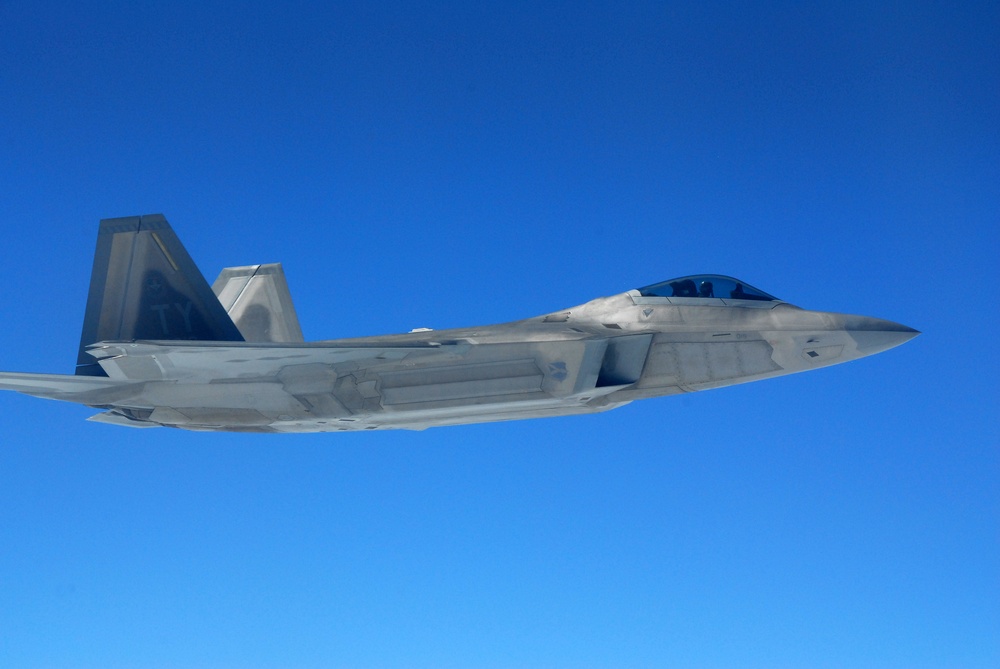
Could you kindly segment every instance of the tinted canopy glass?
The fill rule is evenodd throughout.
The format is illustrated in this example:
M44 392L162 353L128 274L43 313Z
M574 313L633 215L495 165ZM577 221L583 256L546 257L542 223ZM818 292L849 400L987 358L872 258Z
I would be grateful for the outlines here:
M640 296L649 297L692 298L713 298L767 301L778 301L778 299L737 279L719 275L696 275L678 278L655 284L639 289Z

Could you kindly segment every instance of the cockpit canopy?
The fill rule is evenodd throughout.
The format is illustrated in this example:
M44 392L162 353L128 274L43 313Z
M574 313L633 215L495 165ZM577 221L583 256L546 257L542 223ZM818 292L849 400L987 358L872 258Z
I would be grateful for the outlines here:
M673 279L638 289L640 296L647 297L690 298L719 298L730 300L781 301L776 298L737 279L730 277L718 275L695 275Z

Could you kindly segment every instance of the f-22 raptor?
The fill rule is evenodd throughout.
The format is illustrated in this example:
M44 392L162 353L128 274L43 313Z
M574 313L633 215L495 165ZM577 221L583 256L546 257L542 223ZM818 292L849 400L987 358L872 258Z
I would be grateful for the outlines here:
M0 389L86 405L103 411L88 420L130 427L171 427L202 431L311 432L405 429L601 412L640 399L704 390L810 370L860 358L900 345L920 333L888 320L800 309L732 277L712 275L688 276L589 301L582 305L506 324L305 343L280 263L225 268L210 288L162 214L101 220L75 375L0 373Z

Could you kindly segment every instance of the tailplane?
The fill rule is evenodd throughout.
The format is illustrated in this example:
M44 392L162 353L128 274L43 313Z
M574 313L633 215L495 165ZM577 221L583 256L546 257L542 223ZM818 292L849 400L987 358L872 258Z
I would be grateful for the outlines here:
M161 340L242 341L243 337L163 216L159 214L101 220L76 371L77 375L104 376L103 370L85 350L87 346L102 341Z

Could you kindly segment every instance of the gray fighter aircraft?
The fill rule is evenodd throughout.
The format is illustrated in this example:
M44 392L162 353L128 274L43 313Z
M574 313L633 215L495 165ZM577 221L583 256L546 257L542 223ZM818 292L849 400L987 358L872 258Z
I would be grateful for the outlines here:
M227 268L210 287L162 215L101 220L76 374L0 373L0 389L82 404L104 410L89 420L133 427L165 426L207 431L314 432L426 427L599 412L642 399L733 385L846 362L900 345L920 333L908 327L882 319L803 310L730 277L713 275L683 277L587 302L583 305L506 324L437 331L422 329L405 334L305 343L280 264Z

